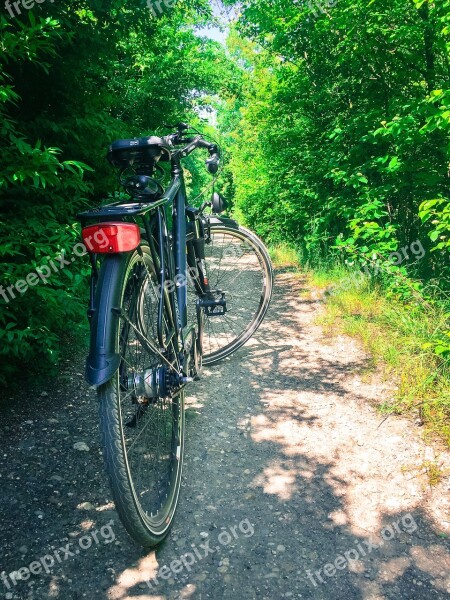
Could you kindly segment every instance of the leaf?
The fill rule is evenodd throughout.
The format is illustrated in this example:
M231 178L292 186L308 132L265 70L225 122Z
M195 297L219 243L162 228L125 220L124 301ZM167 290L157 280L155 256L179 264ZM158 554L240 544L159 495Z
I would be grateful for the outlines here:
M390 161L388 167L390 169L394 169L399 163L398 157L394 156Z

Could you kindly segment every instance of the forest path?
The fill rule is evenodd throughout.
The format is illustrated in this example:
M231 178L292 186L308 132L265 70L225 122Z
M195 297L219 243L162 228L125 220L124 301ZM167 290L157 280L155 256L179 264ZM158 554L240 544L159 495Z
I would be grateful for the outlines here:
M144 553L132 544L116 517L103 467L98 434L96 394L82 382L82 365L70 362L54 388L35 401L29 396L2 411L3 421L0 453L2 494L0 499L2 564L0 570L6 572L0 585L1 595L8 599L44 598L129 600L210 599L279 599L284 598L360 600L448 599L450 590L450 570L448 477L432 490L420 474L425 461L446 461L448 457L420 441L420 429L404 418L383 419L373 407L389 397L389 386L362 376L368 362L357 343L347 337L326 340L314 320L323 309L321 302L313 300L300 275L279 272L273 302L265 323L246 347L216 367L206 369L204 379L191 390L187 413L187 450L179 512L168 540L155 552ZM35 574L23 581L7 575L34 562ZM35 560L48 571L39 574Z

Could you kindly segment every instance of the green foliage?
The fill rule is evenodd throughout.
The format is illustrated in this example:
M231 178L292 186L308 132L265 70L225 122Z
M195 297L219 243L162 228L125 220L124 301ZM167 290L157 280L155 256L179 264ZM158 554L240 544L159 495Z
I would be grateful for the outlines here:
M449 104L449 2L430 2L341 0L324 12L286 0L247 0L243 5L241 17L229 41L229 49L245 75L244 93L228 109L239 117L223 119L222 128L229 128L233 155L231 167L235 179L237 212L270 243L288 241L299 246L313 265L332 255L365 263L374 253L386 255L420 239L427 253L421 261L408 265L410 275L424 279L437 279L442 287L448 287L448 187L450 109ZM441 199L431 205L429 198Z
M304 263L325 274L333 273L334 292L329 295L327 318L331 326L361 338L374 359L387 365L399 383L399 406L410 408L421 402L426 420L449 440L450 278L450 204L449 189L450 139L450 0L340 0L329 7L287 0L243 0L240 18L228 41L229 50L244 74L243 92L225 105L220 125L230 142L232 157L230 165L235 187L235 212L277 249L285 244L296 249ZM282 265L284 253L274 249L273 256ZM402 264L394 264L390 258L399 256ZM412 255L414 244L424 250Z
M107 146L113 139L164 132L163 123L190 119L199 123L198 110L208 106L207 98L221 93L224 98L239 87L239 70L230 64L220 44L195 36L195 28L208 22L210 11L207 0L180 0L175 8L160 18L153 20L145 2L77 0L69 3L43 3L13 19L0 18L0 136L2 140L2 168L0 176L0 256L1 282L4 290L49 264L64 250L70 261L72 248L80 239L75 217L80 208L97 203L118 190L116 175L105 160ZM71 265L52 273L46 284L42 281L21 292L14 288L0 302L0 384L12 382L16 372L24 366L45 367L57 361L62 339L70 340L86 326L87 281L88 271L86 259L78 258ZM192 161L187 167L195 172L200 163Z
M450 249L450 201L445 199L436 199L424 202L420 207L419 216L423 223L431 222L432 228L428 235L434 244L432 251L446 250Z

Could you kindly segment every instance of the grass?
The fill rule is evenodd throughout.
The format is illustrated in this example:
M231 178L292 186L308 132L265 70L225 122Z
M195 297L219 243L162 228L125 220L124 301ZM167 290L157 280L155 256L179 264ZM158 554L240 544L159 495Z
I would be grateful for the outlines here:
M445 331L448 317L444 308L421 301L416 297L407 302L402 301L382 288L374 286L368 278L359 273L346 271L340 267L323 271L309 272L308 277L311 287L322 289L326 302L326 313L319 321L330 334L343 333L359 339L371 358L373 368L382 368L385 378L392 381L396 387L395 399L380 406L380 411L398 414L409 413L420 418L429 436L438 436L450 446L450 364L443 358L436 355L430 341L436 338L437 332Z
M269 248L269 252L274 266L279 269L293 268L298 269L300 265L300 258L298 252L288 245L286 244L278 244Z
M417 476L421 476L430 488L437 486L442 480L445 477L450 473L449 469L445 469L435 460L424 460L421 464L412 466L405 466L401 468L401 471L405 473L413 473Z
M360 272L348 270L339 266L329 266L324 268L305 271L311 290L322 291L325 301L326 311L320 322L326 332L332 335L343 333L358 339L370 357L370 368L382 372L385 379L393 383L396 390L393 399L380 405L378 410L386 414L408 414L420 419L427 437L440 438L450 447L450 362L434 353L435 345L430 343L438 333L448 330L448 309L436 303L431 305L416 295L407 302L401 300L385 289L373 285L369 279ZM270 254L275 267L279 269L289 268L301 270L301 256L288 245L281 244L270 248Z

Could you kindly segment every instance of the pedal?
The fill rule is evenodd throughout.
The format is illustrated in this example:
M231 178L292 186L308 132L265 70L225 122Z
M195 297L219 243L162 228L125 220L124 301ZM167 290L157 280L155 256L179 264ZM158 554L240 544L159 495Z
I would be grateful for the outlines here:
M205 314L210 317L220 316L224 316L227 312L227 302L225 296L225 292L217 291L211 291L208 298L198 300L198 305L205 309Z

